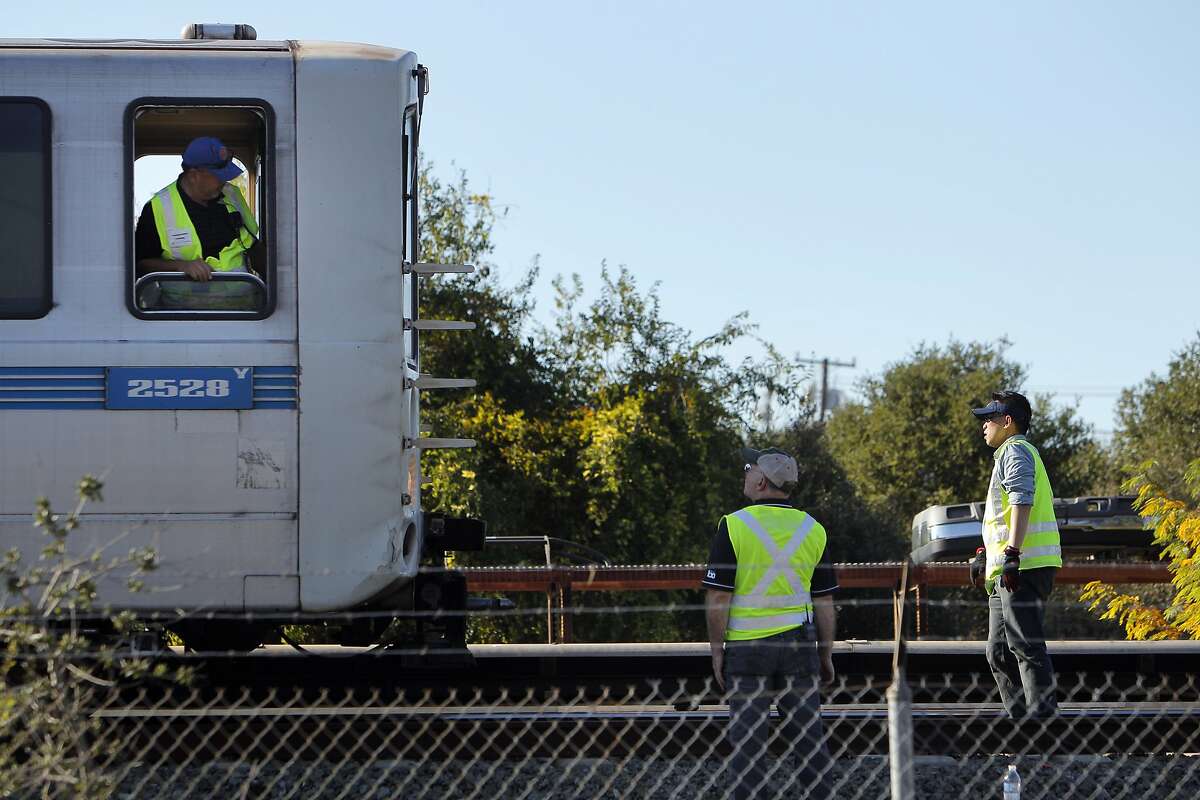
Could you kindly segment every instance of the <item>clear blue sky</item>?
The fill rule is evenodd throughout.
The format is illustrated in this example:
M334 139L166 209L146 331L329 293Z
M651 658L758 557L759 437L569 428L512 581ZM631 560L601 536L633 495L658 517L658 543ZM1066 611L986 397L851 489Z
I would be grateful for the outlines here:
M1200 6L1193 3L870 4L625 2L621 3L347 3L210 3L191 11L139 3L20 3L4 11L4 37L175 37L185 22L249 22L266 38L364 41L415 50L432 74L423 139L426 155L447 171L452 161L510 211L497 232L496 260L512 279L539 253L543 264L539 308L548 315L551 274L577 272L594 288L601 260L629 266L645 283L660 282L666 316L702 335L743 309L785 353L857 359L860 369L838 375L844 389L864 370L876 372L923 341L1012 339L1011 356L1030 367L1029 387L1057 390L1101 431L1111 430L1115 392L1159 370L1196 333L1199 131L1195 84L1200 68Z

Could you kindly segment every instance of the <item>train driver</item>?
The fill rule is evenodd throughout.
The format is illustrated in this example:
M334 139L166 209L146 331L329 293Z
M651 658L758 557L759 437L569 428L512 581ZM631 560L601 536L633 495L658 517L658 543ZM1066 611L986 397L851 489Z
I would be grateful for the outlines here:
M138 277L153 272L183 272L193 283L208 284L214 272L251 272L250 256L258 241L258 226L241 191L230 182L243 172L233 161L231 151L216 137L200 137L190 142L182 154L182 172L176 180L155 194L143 207L136 227L135 256ZM190 308L241 307L256 293L253 286L239 282L195 286L175 281L162 283L162 298L165 305Z

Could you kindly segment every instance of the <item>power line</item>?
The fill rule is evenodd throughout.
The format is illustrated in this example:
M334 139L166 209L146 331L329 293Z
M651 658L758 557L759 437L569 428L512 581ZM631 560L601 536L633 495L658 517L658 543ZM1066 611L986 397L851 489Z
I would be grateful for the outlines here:
M1028 392L1054 395L1055 396L1068 395L1093 398L1119 398L1123 393L1125 389L1115 388L1087 387L1064 387L1060 388L1050 387L1029 387Z

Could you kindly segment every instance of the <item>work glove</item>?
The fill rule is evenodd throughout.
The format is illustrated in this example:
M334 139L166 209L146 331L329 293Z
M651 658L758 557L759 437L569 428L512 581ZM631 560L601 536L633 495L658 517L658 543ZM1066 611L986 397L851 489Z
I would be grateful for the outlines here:
M1016 592L1020 584L1020 549L1011 546L1005 548L1004 553L1005 558L1000 579L1001 586L1010 592Z
M976 551L974 559L969 563L970 571L970 585L976 588L980 589L984 588L985 573L986 567L986 551L984 547L979 547Z

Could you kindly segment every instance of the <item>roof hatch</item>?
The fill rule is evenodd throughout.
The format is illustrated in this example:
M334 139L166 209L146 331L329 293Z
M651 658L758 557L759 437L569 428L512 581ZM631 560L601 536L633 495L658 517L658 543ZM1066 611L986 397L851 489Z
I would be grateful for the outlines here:
M181 33L181 38L187 40L257 40L257 34L255 28L249 24L203 23L192 23L185 26Z

